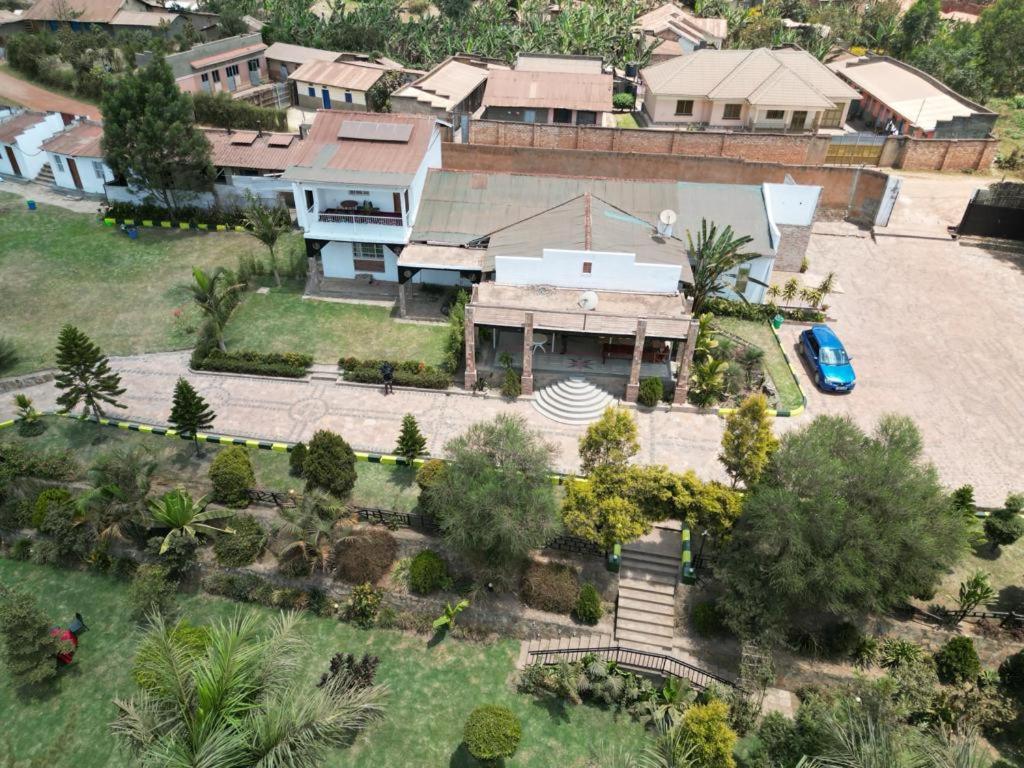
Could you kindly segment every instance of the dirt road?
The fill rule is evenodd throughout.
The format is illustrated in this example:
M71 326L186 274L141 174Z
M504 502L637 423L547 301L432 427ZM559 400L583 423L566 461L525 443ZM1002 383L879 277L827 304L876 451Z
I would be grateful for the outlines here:
M0 68L0 95L6 99L34 110L47 111L56 111L77 115L84 115L94 119L101 119L101 114L98 107L57 94L33 84L15 77L4 69Z

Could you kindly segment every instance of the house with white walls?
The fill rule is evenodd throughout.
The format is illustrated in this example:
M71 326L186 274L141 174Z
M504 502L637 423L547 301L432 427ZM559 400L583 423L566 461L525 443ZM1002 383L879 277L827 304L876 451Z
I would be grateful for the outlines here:
M105 185L114 180L115 175L104 160L101 144L103 133L102 124L87 119L72 124L43 143L42 148L47 154L55 185L63 189L76 190L90 194L101 195L105 194Z
M313 280L339 279L398 282L398 257L408 242L420 207L428 171L441 165L441 124L432 116L323 110L317 112L312 126L281 179L291 183L299 226L304 230L308 256L314 261ZM458 282L458 275L443 272L419 276L422 281Z
M47 113L31 111L12 112L0 122L0 173L28 180L34 180L47 164L47 154L42 148L43 142L64 129L64 120L59 113Z

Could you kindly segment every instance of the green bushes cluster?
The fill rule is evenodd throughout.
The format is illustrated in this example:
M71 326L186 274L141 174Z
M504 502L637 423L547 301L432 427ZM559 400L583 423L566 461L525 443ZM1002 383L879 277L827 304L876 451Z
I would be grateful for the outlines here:
M714 602L702 602L695 605L691 615L692 624L695 631L700 637L711 637L723 634L725 630L725 624L720 611Z
M976 680L981 670L980 660L971 638L962 636L958 636L947 641L935 655L935 669L940 681L947 684L956 684Z
M775 315L780 314L787 319L803 322L821 322L826 318L823 312L810 308L782 308L770 303L760 304L755 304L714 297L705 300L704 311L720 317L733 317L746 320L769 322Z
M197 556L198 542L193 536L172 536L168 542L168 547L164 552L160 552L165 540L164 536L159 535L150 538L147 543L147 553L168 570L168 578L178 583L188 576L197 564Z
M564 614L568 614L575 608L580 589L579 581L576 570L564 564L532 562L524 574L521 587L521 597L528 606L541 610Z
M183 206L173 211L152 203L111 202L107 204L104 216L118 221L131 220L141 227L143 221L161 222L168 221L175 225L186 222L191 225L206 224L212 227L219 225L234 227L244 225L244 214L239 208L214 206L208 208L189 206Z
M210 465L209 477L213 487L213 501L236 508L248 506L249 501L248 490L255 486L255 477L248 449L239 445L233 445L219 451Z
M217 536L214 540L213 547L218 563L223 566L230 567L241 567L250 564L260 557L268 542L268 533L255 517L243 514L235 516L230 523L235 534Z
M467 748L471 755L478 760L488 763L502 760L515 754L522 736L521 724L517 716L507 707L494 705L485 705L476 708L470 715L465 725L463 736Z
M428 389L447 389L452 383L451 375L440 369L415 361L389 361L394 369L393 383L397 386L403 386ZM383 384L380 368L385 361L380 359L361 359L345 356L338 361L344 380L359 383Z
M190 366L195 370L203 370L291 378L302 378L306 375L313 362L311 355L296 353L263 353L252 351L244 351L224 352L216 348L209 348L204 344L198 344L191 357Z
M600 596L596 588L591 583L586 583L580 588L573 611L573 616L582 623L590 625L596 625L603 615L603 609Z
M285 609L307 610L318 615L325 616L331 614L331 605L325 593L321 589L277 588L271 583L255 573L220 573L212 573L203 579L201 588L208 593L240 602L250 603Z
M289 472L293 477L302 478L304 475L303 465L307 454L307 447L302 441L293 446L289 454Z
M309 442L307 454L303 464L303 473L307 489L318 488L333 495L342 500L353 488L357 478L354 453L349 445L341 436L327 430L318 430Z
M398 546L394 536L386 530L381 528L360 529L338 542L335 551L336 575L347 582L355 584L367 583L376 584L388 571L396 558Z
M458 369L462 361L465 342L464 320L465 316L465 307L469 300L469 294L463 290L459 290L449 310L449 324L448 333L445 340L444 356L441 368L447 375L452 376Z
M626 92L621 92L613 95L613 108L620 110L633 110L635 103L635 97L633 94Z
M0 443L0 477L28 477L45 480L58 481L72 480L81 475L81 467L70 450L32 450L23 443ZM2 486L0 486L0 495L2 495Z
M373 627L382 603L382 594L369 583L364 583L353 588L350 598L344 609L344 619L364 629Z
M73 498L66 488L47 488L39 493L34 503L31 516L31 524L33 528L41 529L47 516L51 511L60 507L69 507L73 502Z
M637 401L640 405L647 407L654 407L664 398L664 385L661 377L649 377L641 381L639 387Z
M170 576L168 569L161 565L145 564L138 567L128 591L128 599L133 618L140 621L155 613L168 617L174 612L176 587Z
M418 553L412 560L409 566L409 589L416 594L429 594L441 589L447 589L451 582L446 563L442 557L432 550L426 549Z
M288 131L287 115L284 110L262 107L240 100L233 99L230 94L224 92L210 93L197 92L192 97L196 124L235 129L278 131Z

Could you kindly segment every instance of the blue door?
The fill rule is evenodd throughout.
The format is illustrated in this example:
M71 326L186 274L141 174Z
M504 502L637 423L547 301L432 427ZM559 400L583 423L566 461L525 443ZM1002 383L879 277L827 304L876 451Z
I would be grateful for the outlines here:
M331 109L331 104L330 93L327 88L322 88L322 97L323 105L325 109Z

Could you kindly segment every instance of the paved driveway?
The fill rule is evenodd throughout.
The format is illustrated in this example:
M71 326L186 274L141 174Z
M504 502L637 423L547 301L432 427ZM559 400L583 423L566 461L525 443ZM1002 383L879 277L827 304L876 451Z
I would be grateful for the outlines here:
M1024 258L962 246L953 241L879 236L876 241L865 237L814 236L810 245L811 268L816 275L835 270L842 292L829 298L835 328L853 358L859 384L851 395L826 395L815 390L802 361L796 364L809 399L808 414L831 413L848 414L867 427L888 411L908 414L918 422L925 440L926 451L949 486L972 483L981 504L1000 504L1009 490L1024 491L1024 299ZM956 224L977 180L910 175L892 220L899 226ZM784 326L782 333L788 352L794 353L799 326Z

